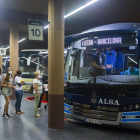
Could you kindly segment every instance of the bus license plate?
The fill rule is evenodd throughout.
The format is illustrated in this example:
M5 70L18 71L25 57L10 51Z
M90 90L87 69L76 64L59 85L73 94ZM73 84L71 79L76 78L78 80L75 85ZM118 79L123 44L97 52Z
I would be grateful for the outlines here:
M85 118L85 122L93 123L94 124L98 124L102 125L102 121L100 120L93 119L89 118Z

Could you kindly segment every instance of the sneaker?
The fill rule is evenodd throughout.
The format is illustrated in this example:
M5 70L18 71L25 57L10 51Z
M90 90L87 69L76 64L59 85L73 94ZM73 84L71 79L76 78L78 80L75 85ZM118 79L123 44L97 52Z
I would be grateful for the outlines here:
M22 115L24 112L20 110L21 111L19 111Z
M7 119L10 118L6 115L4 113L2 117Z
M16 110L15 114L20 115L21 113L17 111Z
M38 108L38 111L41 111L42 109L43 108Z
M7 112L6 116L10 118L11 117L13 116L11 114L10 116Z

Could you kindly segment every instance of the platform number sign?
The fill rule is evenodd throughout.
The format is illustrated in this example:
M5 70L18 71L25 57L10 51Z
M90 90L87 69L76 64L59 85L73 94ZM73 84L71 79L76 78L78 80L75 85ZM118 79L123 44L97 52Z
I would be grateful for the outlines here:
M43 41L43 25L42 21L34 20L28 20L28 28L29 40L38 40Z
M31 30L32 32L32 36L40 37L41 35L41 30L39 29L33 29Z
M6 55L6 48L0 48L0 55Z

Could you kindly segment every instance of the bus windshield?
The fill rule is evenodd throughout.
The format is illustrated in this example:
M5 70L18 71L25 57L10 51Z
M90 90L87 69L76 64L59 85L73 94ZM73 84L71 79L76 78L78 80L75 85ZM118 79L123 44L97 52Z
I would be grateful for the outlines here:
M128 42L122 43L121 38L104 38L107 40L96 39L96 45L93 45L93 39L89 39L84 37L77 40L69 47L68 55L65 68L65 74L68 70L69 77L69 81L71 79L89 78L91 77L113 75L122 75L137 76L137 78L139 74L138 55L138 50L136 45L135 38L130 38ZM110 40L110 44L104 41L108 40L106 41ZM113 42L111 45L111 41L115 41L117 42ZM126 41L123 37L123 42Z
M48 53L43 53L45 54L40 54L36 55L32 54L31 57L32 55L30 62L30 67L35 66L34 69L36 70L33 72L37 71L42 74L46 74L47 76L48 72Z
M41 52L43 53L35 54L31 54L28 58L28 62L29 62L28 66L30 69L31 72L31 68L34 69L34 72L37 71L42 74L48 75L48 52ZM67 51L64 51L64 61L65 63L65 59L66 57Z
M4 75L6 73L7 63L7 62L9 58L9 56L7 57L2 57L3 60L2 67L3 65L2 72Z
M27 61L28 57L32 54L40 54L38 53L43 52L46 50L25 50L21 51L21 52L19 56L19 69L22 70L22 74L24 75L28 75L30 77L29 75L32 75L33 78L33 74L36 70L37 64L35 61L34 63L32 62L30 66L27 65Z

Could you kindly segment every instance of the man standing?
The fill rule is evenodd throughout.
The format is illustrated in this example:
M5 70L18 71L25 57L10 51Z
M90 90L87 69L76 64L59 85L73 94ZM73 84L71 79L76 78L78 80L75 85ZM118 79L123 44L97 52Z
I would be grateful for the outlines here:
M104 58L103 60L104 56L104 50L106 49L102 48L97 48L97 49L96 53L94 53L92 58L93 58L92 66L93 67L89 68L89 72L92 78L91 78L89 82L93 81L93 76L94 78L94 84L96 81L96 76L97 76L101 75L99 76L103 75L104 69L105 71L104 62Z
M92 68L89 68L89 70L92 77L92 75L99 76L97 75L102 75L104 70L105 70L104 63L104 58L103 60L104 54L104 48L98 48L96 53L94 53L92 59L93 57Z

